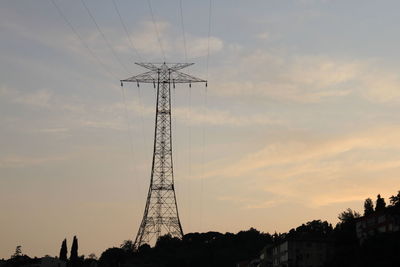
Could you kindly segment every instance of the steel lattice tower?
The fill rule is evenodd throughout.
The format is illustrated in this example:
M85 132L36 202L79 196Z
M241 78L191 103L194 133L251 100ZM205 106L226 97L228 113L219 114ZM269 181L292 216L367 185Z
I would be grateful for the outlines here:
M134 247L139 248L142 244L149 243L153 240L157 240L161 235L168 234L174 237L182 238L183 232L179 217L175 191L174 188L174 179L172 153L171 109L171 84L174 88L176 83L189 83L202 82L206 81L178 71L193 64L194 63L167 63L137 63L136 64L149 70L146 72L121 81L121 86L126 82L136 82L139 87L139 83L152 83L157 89L157 96L153 153L150 185L142 221L135 240Z

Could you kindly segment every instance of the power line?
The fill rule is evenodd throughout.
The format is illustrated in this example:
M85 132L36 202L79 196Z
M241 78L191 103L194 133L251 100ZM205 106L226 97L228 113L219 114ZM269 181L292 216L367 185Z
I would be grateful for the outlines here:
M191 187L192 165L192 140L191 127L190 123L188 123L188 179L189 177L187 187L189 188L187 189L188 193L189 219L189 227L191 227L191 220L192 218L191 213L192 207L191 194L192 196ZM187 62L187 50L186 37L184 24L183 11L183 7L182 0L179 0L180 14L180 20L181 24L182 36L184 48L184 54L185 62ZM191 101L192 95L191 89L189 86L189 108L187 112L187 121L189 122L189 118L191 115L192 105Z
M179 1L180 5L180 11L181 25L183 38L184 50L185 62L187 62L187 51L186 38L184 24L183 13L182 0Z
M205 164L206 142L206 133L204 124L203 123L202 136L202 144L203 148L202 153L202 168L200 196L200 228L202 227L203 209L203 196L204 186ZM209 0L209 8L208 29L207 51L206 66L206 79L208 82L209 76L209 66L210 44L211 28L212 6L212 0ZM208 102L207 99L207 85L206 83L204 98L204 106L205 112L207 109Z
M129 140L130 144L130 148L132 156L134 169L134 173L136 174L138 173L138 169L136 164L137 162L134 150L134 145L133 140L134 140L132 132L132 127L128 114L127 99L124 87L122 86L121 85L121 90L124 104L124 108L126 120L128 125ZM139 190L138 181L139 180L135 179L137 193L139 193Z
M98 31L102 37L108 47L111 51L114 57L119 63L126 72L130 73L130 72L126 66L120 59L116 54L115 50L113 48L98 24L95 19L87 5L85 4L84 0L81 0L81 2L88 14L91 19L95 25Z
M78 41L80 41L82 45L83 46L88 50L90 54L104 69L109 75L115 77L118 81L118 79L103 62L93 51L84 40L75 28L67 18L61 9L54 0L50 0L50 1L56 9L58 13L71 30L75 35ZM136 156L135 158L133 139L132 128L128 115L128 111L126 97L123 87L121 87L122 94L124 105L125 115L128 125L128 129L130 141L130 150L133 160L134 163L136 163ZM140 188L138 186L138 180L136 179L135 178L136 188ZM133 172L137 173L137 166L134 164L135 171Z
M209 3L209 14L208 29L208 33L207 50L206 68L206 78L208 81L209 67L209 62L210 48L210 44L211 26L212 8L212 0L210 0Z
M113 1L113 5L115 10L118 15L121 24L127 36L128 41L131 49L132 49L139 59L141 61L143 61L141 56L138 50L134 44L124 21L120 12L116 0L111 0ZM142 98L140 88L139 86L137 89L138 94L139 106L139 110L141 125L141 131L142 133L143 145L147 144L146 140L144 126L143 112L144 106L142 102Z
M62 11L61 9L54 0L49 1L53 4L57 11L64 21L75 35L79 42L87 49L90 54L104 69L109 75L114 77L118 79L116 75L112 73L112 72L109 68L94 52L88 45L81 36Z
M141 90L140 87L137 87L137 89L140 111L141 128L143 143L143 145L144 147L147 142L148 144L147 139L148 141L148 136L145 135L144 118L143 112L144 110L144 104L142 98Z
M160 50L161 50L164 61L165 63L166 59L165 53L164 51L160 37L160 35L158 29L157 24L155 20L153 11L151 3L151 0L147 0L148 4L151 15L152 21L155 28L156 33L158 42L159 44Z
M192 168L192 130L190 122L190 118L192 109L192 93L190 85L189 87L189 98L188 100L189 104L189 108L187 112L188 135L188 178L189 176L188 183L188 188L189 216L189 228L191 225L191 220L192 218L191 213L192 207L191 194L192 196L191 188Z
M141 61L142 61L142 58L140 54L135 46L133 41L132 40L122 17L116 2L117 1L113 0L113 4L116 11L118 15L122 26L127 36L127 38L129 42L131 48Z

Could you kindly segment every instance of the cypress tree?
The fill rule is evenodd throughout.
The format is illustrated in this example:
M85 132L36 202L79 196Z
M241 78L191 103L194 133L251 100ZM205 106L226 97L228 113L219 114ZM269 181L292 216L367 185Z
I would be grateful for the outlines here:
M378 194L376 202L375 210L378 211L384 210L386 206L386 204L384 198L381 197L380 194Z
M373 201L369 198L367 198L364 203L364 216L371 214L374 212L374 208Z
M59 255L59 259L65 261L67 261L67 242L66 238L65 238L62 243Z
M78 258L78 241L76 236L74 236L73 241L71 248L70 260L73 261L77 260Z

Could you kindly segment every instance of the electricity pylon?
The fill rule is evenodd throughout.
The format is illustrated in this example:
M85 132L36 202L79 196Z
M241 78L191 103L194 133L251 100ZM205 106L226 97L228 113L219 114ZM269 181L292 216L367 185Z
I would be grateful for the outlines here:
M136 63L136 64L149 70L146 72L121 81L121 86L126 82L136 82L138 87L140 83L152 83L157 89L157 98L155 124L154 143L150 184L146 203L143 218L134 243L135 250L145 243L149 244L152 240L156 241L162 235L169 234L173 237L182 238L183 232L179 217L175 191L174 188L174 179L172 153L171 107L171 85L175 88L175 84L182 83L192 83L203 82L207 85L206 81L178 71L193 64L192 63L162 63Z

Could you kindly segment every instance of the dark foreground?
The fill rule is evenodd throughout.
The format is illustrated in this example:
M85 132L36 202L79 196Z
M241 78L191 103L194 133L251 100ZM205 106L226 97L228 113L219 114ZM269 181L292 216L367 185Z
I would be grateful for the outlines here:
M286 233L274 234L264 233L252 228L246 231L241 231L235 234L231 233L224 234L216 232L186 234L182 239L174 238L168 235L160 237L154 247L144 245L135 250L131 241L126 241L119 247L110 248L103 252L99 259L93 253L87 257L78 256L78 239L74 237L69 258L67 258L67 241L63 241L58 257L31 258L23 254L19 245L14 254L7 260L0 260L0 267L122 267L126 266L153 267L239 266L278 267L400 267L400 190L397 195L390 198L390 205L386 206L385 200L378 195L375 208L371 199L367 199L364 204L364 216L349 209L339 214L339 223L334 227L326 221L316 220L304 224Z

